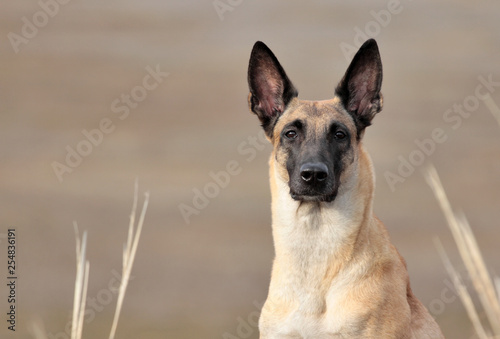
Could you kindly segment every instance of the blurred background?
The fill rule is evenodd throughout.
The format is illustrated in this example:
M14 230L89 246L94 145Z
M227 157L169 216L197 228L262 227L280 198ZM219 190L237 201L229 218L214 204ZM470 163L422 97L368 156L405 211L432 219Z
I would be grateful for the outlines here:
M373 159L377 180L375 212L388 228L393 242L407 261L414 292L430 310L448 338L473 338L474 332L431 239L439 235L458 270L465 274L456 247L437 203L420 170L428 163L434 163L455 209L462 209L469 219L491 273L499 275L500 127L495 115L500 105L500 3L492 1L298 1L274 2L235 0L186 1L77 0L3 1L0 7L0 220L1 279L0 313L8 312L6 277L6 229L17 229L18 296L16 333L9 332L4 321L0 328L0 338L31 338L29 329L34 322L43 322L48 338L68 338L75 273L74 219L82 232L87 229L90 276L84 338L102 338L108 335L116 302L114 287L120 274L136 177L141 194L149 190L151 199L116 338L259 338L255 324L267 292L273 255L267 161L271 148L263 140L257 118L248 112L246 70L253 42L263 40L275 53L303 99L329 99L361 42L372 37L378 41L384 68L384 108L367 131L364 142Z

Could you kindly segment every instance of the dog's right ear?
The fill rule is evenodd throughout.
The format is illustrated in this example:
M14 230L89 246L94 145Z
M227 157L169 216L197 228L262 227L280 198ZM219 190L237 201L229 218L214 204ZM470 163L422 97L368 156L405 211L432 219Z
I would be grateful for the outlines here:
M253 47L249 63L248 74L248 81L250 93L249 98L249 104L251 111L257 115L267 136L271 138L273 129L276 122L291 100L299 94L287 76L284 70L271 50L263 43L258 40Z

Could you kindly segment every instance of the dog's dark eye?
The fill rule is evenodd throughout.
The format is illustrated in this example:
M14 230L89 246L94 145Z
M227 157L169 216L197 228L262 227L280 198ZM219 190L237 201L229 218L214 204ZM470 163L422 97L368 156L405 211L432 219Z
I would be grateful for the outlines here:
M284 134L286 138L291 139L295 139L297 136L298 135L296 131L292 130L285 132L285 134Z
M338 130L340 131L336 131L335 134L335 138L339 140L341 140L345 138L347 136L345 132Z

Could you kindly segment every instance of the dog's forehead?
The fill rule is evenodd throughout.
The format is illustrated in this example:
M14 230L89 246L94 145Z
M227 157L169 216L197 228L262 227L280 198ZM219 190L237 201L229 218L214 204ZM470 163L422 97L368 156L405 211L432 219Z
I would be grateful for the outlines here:
M289 107L283 116L279 119L275 128L277 130L281 130L288 124L297 120L305 121L307 125L317 129L326 128L335 122L343 124L350 130L356 130L356 126L352 117L344 108L339 98L335 97L334 99L318 101L299 100L297 99Z

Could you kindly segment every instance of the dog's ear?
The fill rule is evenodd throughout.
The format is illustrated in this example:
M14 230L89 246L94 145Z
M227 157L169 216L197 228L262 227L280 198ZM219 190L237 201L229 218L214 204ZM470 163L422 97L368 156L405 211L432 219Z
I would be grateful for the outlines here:
M285 110L291 100L299 94L287 76L284 70L271 50L263 43L258 40L253 47L249 63L248 74L248 81L250 93L249 98L249 104L251 111L257 115L268 137L272 137L272 132L275 124L279 117Z
M354 57L343 78L336 88L336 93L340 98L345 108L353 117L358 129L358 135L360 135L365 127L369 126L375 114L381 111L383 102L382 96L380 92L382 81L382 64L377 44L375 40L371 39L364 43Z

